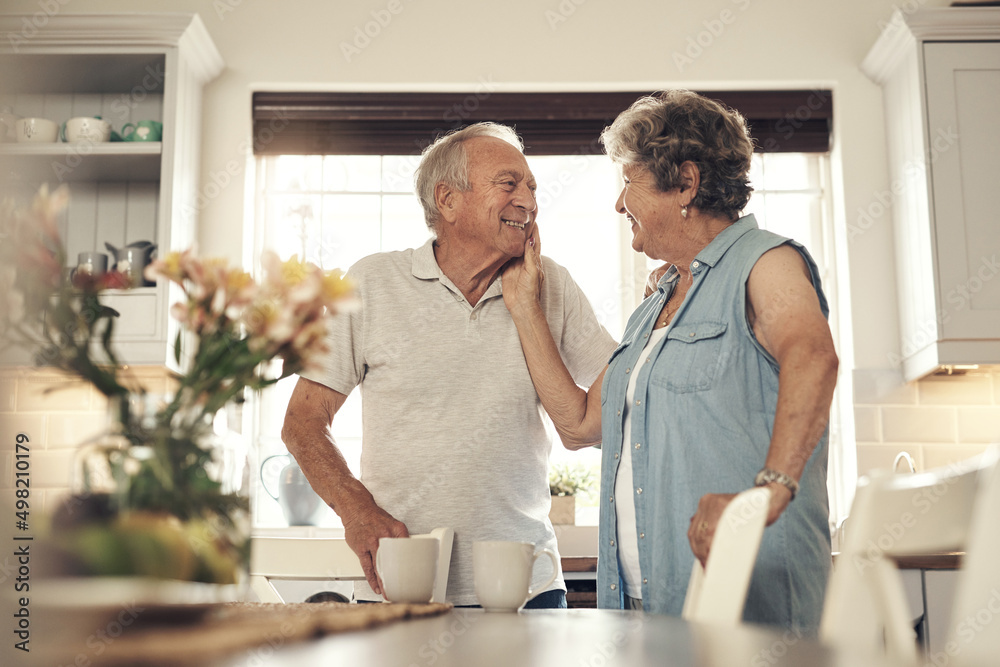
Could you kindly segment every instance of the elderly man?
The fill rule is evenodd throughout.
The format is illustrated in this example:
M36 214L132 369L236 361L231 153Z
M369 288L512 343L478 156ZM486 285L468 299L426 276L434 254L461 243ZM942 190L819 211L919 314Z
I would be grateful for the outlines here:
M370 255L348 271L357 286L362 308L333 318L330 335L331 352L322 370L300 378L289 403L281 436L317 492L342 518L347 542L359 557L367 582L356 585L357 600L378 600L380 588L373 564L380 537L427 533L438 526L456 530L446 597L456 605L477 605L472 576L472 543L481 540L516 540L557 551L556 539L548 517L547 463L551 444L542 422L540 403L527 368L513 321L502 299L500 271L511 258L522 256L526 241L534 237L536 211L535 182L513 129L492 123L480 123L442 137L425 151L416 176L416 189L434 238L421 248ZM575 381L588 388L606 363L616 344L597 320L588 301L564 268L545 258L542 303L552 333ZM352 476L328 429L352 388L362 386L363 414L362 479ZM560 574L549 588L528 603L528 607L565 607L565 585ZM533 588L549 578L547 559L542 559L533 575Z

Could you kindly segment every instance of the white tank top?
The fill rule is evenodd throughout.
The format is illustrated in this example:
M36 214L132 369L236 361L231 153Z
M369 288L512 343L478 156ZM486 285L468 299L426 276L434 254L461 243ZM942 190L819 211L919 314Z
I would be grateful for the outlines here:
M633 485L633 472L631 454L632 449L630 407L634 400L637 373L631 373L627 388L625 405L623 409L623 444L621 458L617 471L614 494L617 517L617 539L619 564L625 592L629 597L642 599L642 580L639 560ZM646 361L653 347L664 338L670 326L654 329L636 362L636 369L640 368Z

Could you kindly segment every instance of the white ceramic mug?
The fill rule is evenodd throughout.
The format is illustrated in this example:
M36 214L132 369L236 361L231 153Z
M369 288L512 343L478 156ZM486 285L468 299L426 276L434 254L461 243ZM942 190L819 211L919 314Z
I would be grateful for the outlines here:
M77 142L86 141L96 143L109 141L111 133L111 125L99 117L75 117L66 121L63 127L62 137L65 142Z
M18 142L52 143L57 141L59 132L59 127L57 123L48 119L29 117L20 119L15 122L16 137Z
M430 601L433 595L436 576L440 544L437 539L427 536L400 538L380 538L375 560L376 571L382 583L384 597L391 602L425 603Z
M551 585L560 570L555 555L549 548L536 551L534 545L527 543L504 541L484 541L473 543L474 586L478 600L486 611L517 611L531 598ZM543 555L548 556L552 563L552 575L545 583L534 589L530 588L535 561Z

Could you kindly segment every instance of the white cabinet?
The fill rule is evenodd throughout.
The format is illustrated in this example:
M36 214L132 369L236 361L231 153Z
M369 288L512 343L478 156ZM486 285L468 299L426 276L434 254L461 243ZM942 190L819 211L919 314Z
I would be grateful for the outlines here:
M894 225L901 331L901 356L897 359L907 380L914 380L944 365L1000 364L1000 209L996 202L1000 178L1000 8L948 8L896 14L861 65L866 74L883 87L891 183L889 191L873 195Z
M106 252L105 242L118 247L140 240L156 243L160 255L192 246L196 236L202 87L222 71L223 61L197 14L46 14L0 16L0 33L6 37L0 45L0 107L11 107L16 116L45 118L61 123L74 116L102 116L119 134L126 123L149 119L163 123L163 136L160 142L58 143L0 143L0 181L5 192L26 200L45 181L53 187L66 182L70 189L70 205L61 227L71 265L80 251ZM169 316L169 304L180 299L175 286L160 285L110 293L105 301L121 313L114 335L119 358L131 364L170 365L177 324ZM24 363L31 359L25 355L5 362Z

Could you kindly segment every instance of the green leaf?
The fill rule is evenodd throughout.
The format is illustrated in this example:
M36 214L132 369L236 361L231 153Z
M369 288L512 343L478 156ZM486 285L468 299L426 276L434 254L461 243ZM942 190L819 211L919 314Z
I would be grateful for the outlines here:
M176 338L174 344L174 358L176 363L180 366L181 358L182 330L179 330Z

